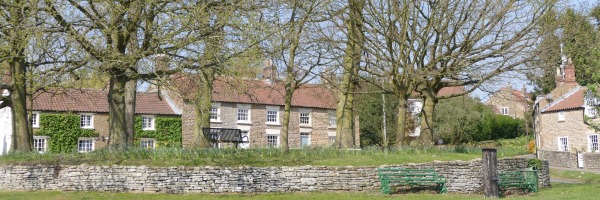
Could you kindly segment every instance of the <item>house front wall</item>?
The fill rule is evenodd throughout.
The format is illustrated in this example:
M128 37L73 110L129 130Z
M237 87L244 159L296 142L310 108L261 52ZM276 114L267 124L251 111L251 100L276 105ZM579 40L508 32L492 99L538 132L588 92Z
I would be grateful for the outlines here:
M559 121L559 112L553 112L541 113L540 118L541 116L540 122L541 124L539 133L540 139L540 143L538 149L549 151L559 151L559 137L567 137L568 142L568 146L567 150L570 152L575 152L579 151L584 152L588 152L588 138L590 134L595 134L594 130L588 127L583 120L583 109L578 109L576 110L568 110L564 111L565 121Z
M498 114L502 114L502 107L507 107L509 111L508 116L514 118L518 118L523 119L526 115L527 109L527 105L525 105L520 102L515 101L515 97L508 91L504 90L500 90L490 97L487 103L490 106L494 107L495 112Z
M219 121L215 121L211 122L211 128L229 128L240 129L249 133L249 148L267 147L267 135L278 135L281 143L281 133L283 118L284 106L274 106L251 104L242 104L250 107L250 117L251 123L243 122L238 122L238 108L239 104L235 103L219 102ZM330 145L329 136L335 135L335 127L329 127L329 112L327 109L315 108L306 108L295 107L291 108L288 138L290 148L300 148L301 142L301 133L308 133L308 138L310 146L325 146ZM183 126L182 129L183 147L192 147L193 143L194 119L194 106L189 103L185 103L182 115ZM267 107L278 107L278 124L266 123ZM310 125L300 125L300 111L305 112L310 112Z

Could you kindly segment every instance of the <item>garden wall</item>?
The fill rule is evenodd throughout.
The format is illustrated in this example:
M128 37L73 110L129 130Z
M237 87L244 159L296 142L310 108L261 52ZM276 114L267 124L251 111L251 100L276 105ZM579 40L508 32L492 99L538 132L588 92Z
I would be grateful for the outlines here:
M551 166L563 167L572 168L578 168L577 157L577 152L552 151L548 151L538 150L538 157L543 160L547 160ZM584 165L583 168L588 169L600 169L600 153L582 153Z
M71 166L10 166L0 166L0 190L47 190L133 192L190 193L232 193L267 192L324 191L377 191L379 187L379 181L376 172L377 167L326 167L310 166L288 167L157 167L135 166L91 166L87 165ZM470 161L434 162L433 163L394 165L392 167L433 168L448 179L447 186L449 192L464 193L479 193L482 189L482 164L481 159ZM499 159L498 164L499 171L523 170L527 168L528 159L520 158ZM543 161L539 174L539 181L541 188L550 186L548 163Z

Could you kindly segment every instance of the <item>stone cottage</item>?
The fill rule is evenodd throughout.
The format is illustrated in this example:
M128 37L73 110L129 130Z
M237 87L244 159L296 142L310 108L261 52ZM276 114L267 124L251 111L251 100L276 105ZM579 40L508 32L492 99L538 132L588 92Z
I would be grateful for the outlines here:
M485 105L489 106L498 114L509 116L513 118L524 119L529 116L529 108L530 100L529 96L524 89L518 90L513 89L511 85L502 88L493 94L485 103Z
M537 155L539 159L548 160L551 165L556 166L569 167L600 168L600 157L598 145L598 132L593 128L594 124L598 124L596 108L598 102L593 94L585 87L583 87L576 83L575 72L575 67L570 60L565 59L562 65L557 69L556 84L556 88L549 93L542 97L538 97L534 106L534 126Z
M280 136L282 127L285 91L281 81L267 79L263 80L253 79L233 79L221 78L214 82L213 89L211 115L211 128L227 128L240 129L245 143L241 148L268 147L278 147L280 143ZM290 148L301 148L313 146L327 146L334 143L336 135L336 96L332 90L321 84L306 84L296 90L292 99L291 117L289 127L289 142ZM170 90L162 91L174 99L178 108L182 111L182 119L183 147L190 147L193 141L194 119L195 119L193 98L195 93L197 83L187 76L178 75L172 77L175 87ZM355 145L359 146L358 120L355 120Z
M96 149L105 147L109 136L108 110L109 112L107 97L108 91L97 89L62 89L58 90L44 91L34 95L32 108L31 123L34 133L38 132L43 128L41 115L48 114L70 114L79 116L79 126L81 129L92 130L98 133L98 137L83 137L77 138L77 151L82 152L88 152ZM142 131L151 131L156 129L155 120L156 117L169 117L176 118L180 117L180 113L173 105L170 99L158 96L156 93L137 93L135 114L141 117L142 121ZM34 138L34 150L40 152L44 152L48 150L48 144L52 137L35 134ZM0 116L0 130L10 130L11 125L10 110L7 115ZM146 148L154 148L156 144L156 138L141 138L140 145ZM9 146L4 145L7 151ZM0 113L5 113L5 111L0 111Z

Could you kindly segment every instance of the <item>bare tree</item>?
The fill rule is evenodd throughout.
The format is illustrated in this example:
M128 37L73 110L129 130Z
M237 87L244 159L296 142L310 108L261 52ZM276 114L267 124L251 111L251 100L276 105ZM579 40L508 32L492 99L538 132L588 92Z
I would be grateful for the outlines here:
M128 82L140 79L149 79L157 77L157 75L176 72L176 69L169 69L161 71L147 72L138 70L137 63L141 60L159 54L185 54L181 49L195 43L199 39L205 37L213 32L199 21L208 15L202 11L198 12L198 8L209 6L214 2L190 2L153 0L141 1L92 1L54 0L44 0L47 11L61 31L69 35L69 39L76 42L78 47L90 56L96 65L94 68L110 76L108 97L109 109L109 149L117 149L125 147L131 144L133 136L127 133L127 127L133 125L127 123L126 116L130 116L134 113L127 113L126 92L126 86ZM131 93L133 87L129 87ZM128 111L134 111L134 107Z
M424 100L424 105L420 139L420 143L427 145L432 144L433 138L432 121L434 108L439 98L447 98L452 96L438 97L437 93L444 87L471 84L475 85L469 92L485 81L506 71L519 70L531 57L530 52L539 40L535 34L536 25L543 14L553 6L553 1L485 1L469 0L447 1L403 1L391 3L384 1L372 0L367 2L369 15L369 39L371 44L386 41L387 48L377 49L372 44L368 51L386 64L377 71L394 83L393 92L403 99L414 90L418 91ZM401 123L405 120L398 119L398 128L402 129ZM405 108L401 107L398 112L405 112ZM405 116L399 113L399 117Z

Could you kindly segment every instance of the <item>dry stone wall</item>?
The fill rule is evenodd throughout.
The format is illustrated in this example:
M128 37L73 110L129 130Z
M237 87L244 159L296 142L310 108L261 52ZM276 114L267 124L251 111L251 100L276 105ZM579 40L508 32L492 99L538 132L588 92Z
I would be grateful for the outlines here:
M91 166L87 165L71 166L54 166L46 165L26 166L10 165L0 167L0 190L53 190L76 191L93 191L167 193L232 193L322 191L377 191L379 187L379 181L376 173L377 167L355 167L351 166L343 167L306 166L292 167L158 167L136 166ZM449 192L462 193L479 193L482 189L481 159L470 161L438 162L419 164L410 164L378 167L386 167L435 168L439 173L446 176L448 180L447 185ZM525 170L527 166L527 159L521 158L499 159L498 167L499 171ZM541 187L549 187L548 163L544 161L538 173Z

